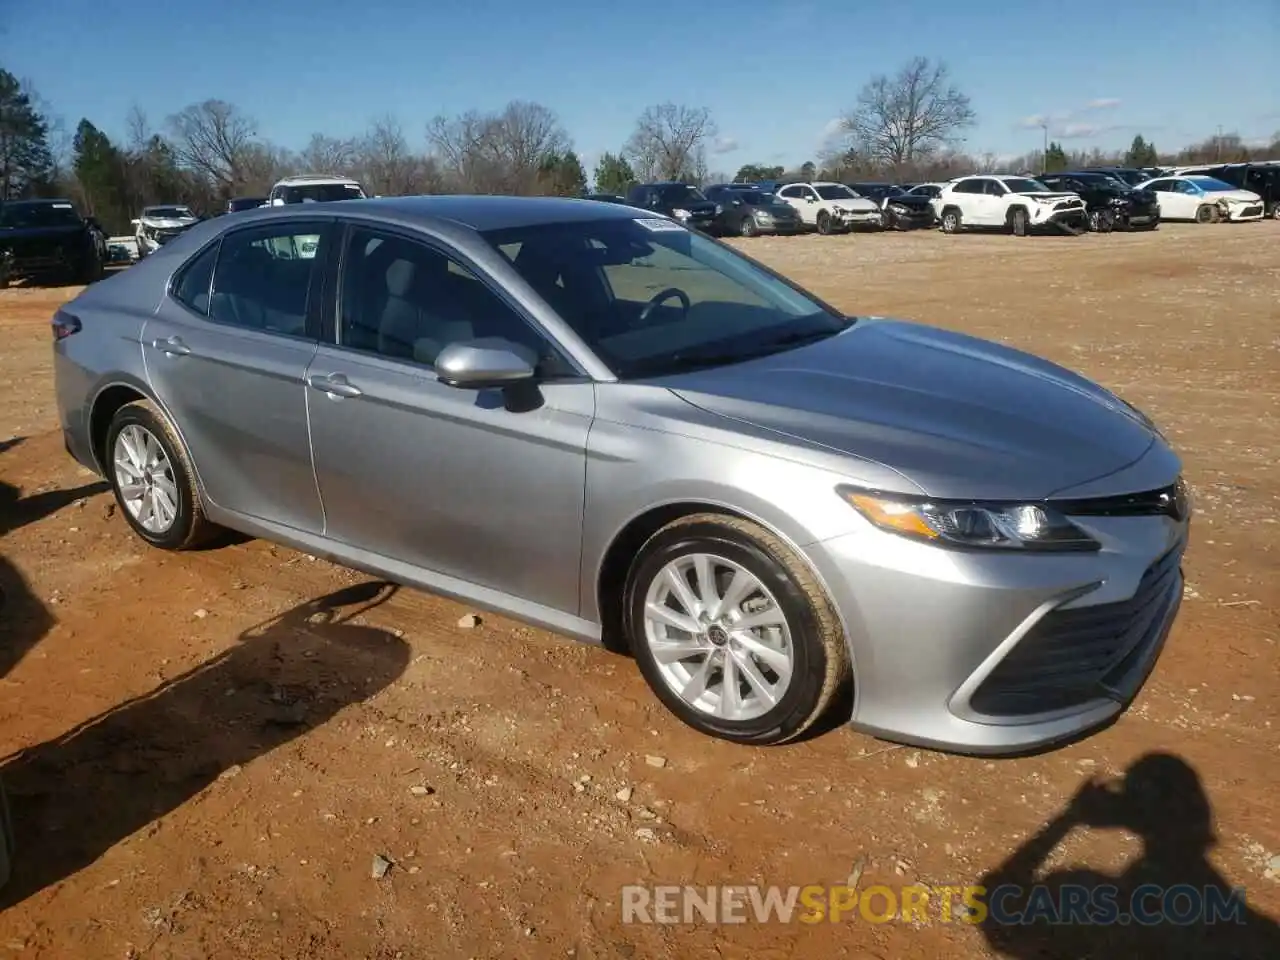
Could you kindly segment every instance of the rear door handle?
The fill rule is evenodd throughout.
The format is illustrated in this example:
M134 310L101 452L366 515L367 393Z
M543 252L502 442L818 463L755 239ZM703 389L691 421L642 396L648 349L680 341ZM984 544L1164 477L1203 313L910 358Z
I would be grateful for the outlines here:
M165 339L157 339L152 341L151 346L155 349L172 356L183 356L190 355L191 351L189 347L185 345L181 338L176 336L172 336Z
M359 388L349 382L344 374L338 373L327 375L314 374L308 377L307 382L313 388L326 393L332 397L352 398L361 396L362 392Z

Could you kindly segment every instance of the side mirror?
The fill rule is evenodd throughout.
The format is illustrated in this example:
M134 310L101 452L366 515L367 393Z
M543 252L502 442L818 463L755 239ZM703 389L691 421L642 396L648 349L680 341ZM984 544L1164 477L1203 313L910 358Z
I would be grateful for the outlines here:
M528 349L501 338L481 338L450 343L439 352L434 363L438 380L452 387L477 390L510 386L531 380L535 375L536 359Z
M809 194L806 198L808 203L817 203L817 198Z

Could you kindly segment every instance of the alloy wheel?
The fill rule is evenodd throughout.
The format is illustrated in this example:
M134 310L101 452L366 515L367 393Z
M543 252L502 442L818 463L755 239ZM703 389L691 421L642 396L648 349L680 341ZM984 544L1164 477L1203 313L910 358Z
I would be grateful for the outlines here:
M665 683L682 700L696 710L724 720L749 720L767 713L780 702L790 684L796 657L789 623L775 596L757 577L742 566L722 557L703 552L681 556L666 564L650 583L644 601L644 637Z
M113 464L121 501L135 521L150 534L160 535L168 531L177 519L179 496L172 465L161 443L150 431L132 422L119 431L113 448Z

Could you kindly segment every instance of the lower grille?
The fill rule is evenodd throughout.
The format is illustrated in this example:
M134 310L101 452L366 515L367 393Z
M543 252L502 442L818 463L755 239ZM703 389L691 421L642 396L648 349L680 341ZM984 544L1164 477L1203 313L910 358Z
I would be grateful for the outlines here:
M1260 206L1251 206L1244 209L1242 216L1260 216L1264 209Z
M971 697L971 707L977 712L993 716L1016 716L1069 708L1111 695L1108 688L1123 679L1126 668L1132 666L1159 637L1175 595L1181 552L1177 547L1149 566L1132 598L1112 603L1080 608L1051 610L1024 636L986 678Z

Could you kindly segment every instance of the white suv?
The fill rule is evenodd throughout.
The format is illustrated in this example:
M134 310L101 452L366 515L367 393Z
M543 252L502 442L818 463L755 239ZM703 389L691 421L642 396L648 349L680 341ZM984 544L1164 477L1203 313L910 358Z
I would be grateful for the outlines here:
M1024 236L1034 228L1050 225L1070 228L1070 232L1086 230L1088 224L1086 207L1079 195L1071 192L1054 192L1038 181L1027 177L1009 176L966 176L948 182L931 202L943 232L955 234L968 227L1005 227L1018 236Z
M347 177L328 175L304 175L285 178L279 181L272 187L267 204L273 206L309 202L325 202L352 199L365 199L367 195L358 181Z
M862 197L843 184L832 182L815 182L811 183L793 183L781 186L775 194L794 208L805 225L816 229L821 234L845 232L859 225L882 227L882 211L876 202Z

